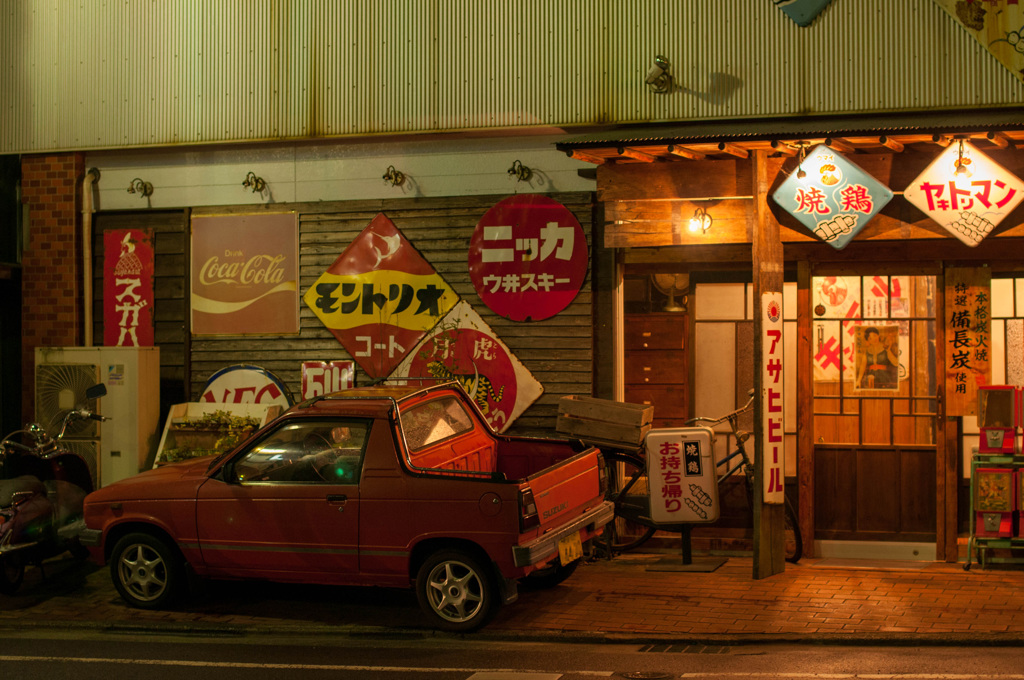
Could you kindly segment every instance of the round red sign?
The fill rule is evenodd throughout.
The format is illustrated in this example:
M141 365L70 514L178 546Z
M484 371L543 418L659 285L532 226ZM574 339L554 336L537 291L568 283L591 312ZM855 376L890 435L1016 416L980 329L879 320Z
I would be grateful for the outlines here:
M515 321L535 321L549 318L564 310L573 300L585 281L589 264L588 245L582 228L571 211L556 201L543 195L528 194L511 196L497 203L479 221L472 236L468 257L471 280L482 301L495 313Z

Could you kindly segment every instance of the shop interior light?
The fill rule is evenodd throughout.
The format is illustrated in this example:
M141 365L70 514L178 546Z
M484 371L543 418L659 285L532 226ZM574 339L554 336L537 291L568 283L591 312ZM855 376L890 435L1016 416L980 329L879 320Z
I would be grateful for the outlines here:
M254 172L249 171L246 176L242 184L243 188L250 188L253 193L264 193L267 187L265 180L261 177L257 176Z
M393 186L399 186L404 182L405 178L404 174L396 169L392 164L386 170L383 176L383 180Z
M703 207L698 207L695 211L694 215L689 222L689 232L696 233L705 234L710 228L713 222L712 218Z
M126 192L134 194L138 193L141 198L146 198L152 195L154 189L152 184L143 180L140 178L134 178L131 182Z

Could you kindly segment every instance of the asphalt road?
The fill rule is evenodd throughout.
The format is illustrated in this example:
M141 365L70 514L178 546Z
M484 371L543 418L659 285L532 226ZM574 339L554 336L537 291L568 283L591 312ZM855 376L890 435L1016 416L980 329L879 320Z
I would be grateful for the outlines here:
M481 642L440 638L427 634L405 636L401 639L315 636L130 635L83 631L19 631L9 628L0 630L0 661L3 677L10 680L52 680L59 678L107 680L120 677L141 677L150 680L269 680L363 678L370 680L575 680L585 678L704 678L712 680L887 678L914 680L1024 680L1020 647L837 646L776 644L728 646L608 644L569 644L530 642Z

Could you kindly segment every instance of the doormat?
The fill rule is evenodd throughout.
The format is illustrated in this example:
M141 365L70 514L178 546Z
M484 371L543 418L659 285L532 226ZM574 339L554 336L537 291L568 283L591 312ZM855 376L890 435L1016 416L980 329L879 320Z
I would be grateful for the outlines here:
M835 558L822 558L811 566L818 568L850 569L873 570L923 570L932 563L928 561L902 560L882 560Z

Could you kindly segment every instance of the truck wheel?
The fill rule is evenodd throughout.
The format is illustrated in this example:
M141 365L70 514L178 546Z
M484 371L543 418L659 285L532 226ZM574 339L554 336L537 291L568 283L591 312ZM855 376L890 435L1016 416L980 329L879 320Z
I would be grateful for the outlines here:
M497 610L497 590L490 575L480 564L476 558L458 550L442 550L431 555L419 568L416 580L416 591L421 608L434 619L434 623L443 630L454 632L470 632L483 626Z
M157 537L147 533L138 532L126 535L117 542L111 556L110 566L113 583L121 596L129 605L144 609L158 609L168 604L178 597L184 589L185 577L182 562L176 550Z
M12 560L7 558L0 557L0 594L9 595L13 595L20 587L22 583L24 575L24 564L19 561Z
M547 589L557 586L571 576L579 565L580 560L578 559L566 565L562 565L556 561L554 565L531 573L520 581L521 585L526 588L538 590Z

